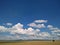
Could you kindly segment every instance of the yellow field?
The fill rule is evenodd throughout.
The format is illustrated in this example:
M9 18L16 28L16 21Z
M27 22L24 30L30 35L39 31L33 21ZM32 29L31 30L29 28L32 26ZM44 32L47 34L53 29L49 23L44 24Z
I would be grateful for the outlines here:
M1 43L0 41L0 45L60 45L60 41L54 41L56 42L48 41L24 41L20 42L11 42L5 43L7 42L3 43L4 42Z

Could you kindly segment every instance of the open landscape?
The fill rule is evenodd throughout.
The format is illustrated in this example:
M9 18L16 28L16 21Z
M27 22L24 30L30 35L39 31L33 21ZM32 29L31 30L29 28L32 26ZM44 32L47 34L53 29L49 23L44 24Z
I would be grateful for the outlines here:
M60 45L60 41L54 41L56 42L50 41L20 41L16 42L0 42L0 45Z
M60 0L0 0L0 45L60 45Z

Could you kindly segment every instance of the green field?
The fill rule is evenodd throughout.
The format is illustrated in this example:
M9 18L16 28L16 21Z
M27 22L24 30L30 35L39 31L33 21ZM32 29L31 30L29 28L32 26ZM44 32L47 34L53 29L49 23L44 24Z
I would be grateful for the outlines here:
M54 41L56 42L48 41L22 41L18 42L0 42L0 45L60 45L60 41Z

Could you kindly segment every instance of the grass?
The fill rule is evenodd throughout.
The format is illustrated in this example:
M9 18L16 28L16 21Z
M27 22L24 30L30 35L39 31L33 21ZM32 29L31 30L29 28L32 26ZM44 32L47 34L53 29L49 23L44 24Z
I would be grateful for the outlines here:
M0 45L60 45L60 41L54 41L56 42L50 41L21 41L17 42L0 42Z

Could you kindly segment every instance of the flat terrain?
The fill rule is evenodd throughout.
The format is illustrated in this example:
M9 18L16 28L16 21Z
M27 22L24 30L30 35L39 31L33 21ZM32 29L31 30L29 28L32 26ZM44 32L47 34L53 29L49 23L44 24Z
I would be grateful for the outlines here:
M0 42L0 45L60 45L60 41L54 41L56 42L50 41L21 41L17 42Z

